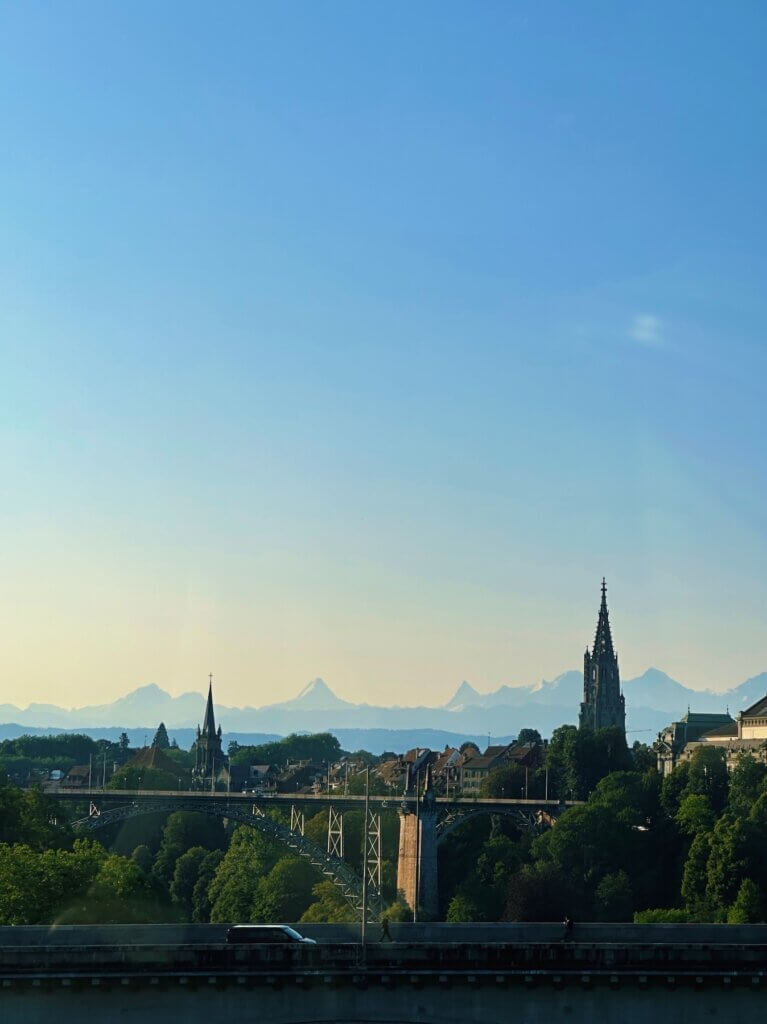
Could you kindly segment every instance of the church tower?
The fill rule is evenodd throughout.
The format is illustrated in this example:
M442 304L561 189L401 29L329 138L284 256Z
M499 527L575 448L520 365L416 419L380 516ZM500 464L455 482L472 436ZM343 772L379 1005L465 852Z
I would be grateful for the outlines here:
M579 728L597 729L609 727L619 727L625 734L625 700L620 691L620 681L617 655L613 648L606 598L606 584L603 577L602 586L602 595L595 638L591 654L586 648L584 659L584 690L579 719Z
M212 675L209 675L209 690L205 714L202 729L198 725L195 743L195 767L193 771L193 776L198 783L211 779L228 762L222 751L222 731L220 726L216 730L212 693Z

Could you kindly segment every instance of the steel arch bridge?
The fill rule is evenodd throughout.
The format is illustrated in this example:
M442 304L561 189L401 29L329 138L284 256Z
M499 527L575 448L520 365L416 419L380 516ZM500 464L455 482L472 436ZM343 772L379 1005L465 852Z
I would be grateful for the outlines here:
M92 800L89 816L69 823L79 833L96 831L121 821L153 813L169 814L178 811L201 813L234 821L257 830L271 839L281 843L313 865L320 873L337 886L355 913L361 916L363 903L363 882L356 873L340 856L326 851L317 843L303 834L303 816L291 808L291 828L267 816L254 802L249 810L242 804L230 806L220 800L201 804L199 800L173 797L162 799L135 801L102 810ZM376 921L380 916L382 904L381 894L369 873L367 895L368 921Z
M490 815L502 815L512 819L519 828L527 831L538 832L555 824L558 815L542 809L485 807L481 806L460 807L449 811L437 821L435 828L436 841L438 846L454 831L473 818Z

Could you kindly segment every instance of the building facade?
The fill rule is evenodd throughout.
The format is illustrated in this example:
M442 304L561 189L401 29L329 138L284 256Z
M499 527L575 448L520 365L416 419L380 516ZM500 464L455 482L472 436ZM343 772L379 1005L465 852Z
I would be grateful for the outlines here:
M737 715L737 738L741 740L767 740L767 695Z
M620 681L617 655L613 647L606 598L606 584L603 577L601 603L593 647L591 652L586 648L584 659L584 693L579 716L579 728L595 730L608 727L616 727L625 732L625 700L620 690Z
M678 721L672 723L659 733L654 748L656 754L658 771L663 775L670 774L682 756L688 744L703 741L725 743L736 734L735 722L728 713L721 714L713 713L695 713L688 710L687 714Z

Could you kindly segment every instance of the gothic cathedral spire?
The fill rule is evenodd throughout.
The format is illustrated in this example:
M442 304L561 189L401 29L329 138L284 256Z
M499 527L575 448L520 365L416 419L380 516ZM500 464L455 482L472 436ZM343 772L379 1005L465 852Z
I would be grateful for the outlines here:
M222 734L220 726L216 731L212 689L212 673L209 677L209 689L202 729L198 724L196 739L193 749L195 753L195 766L192 772L195 784L199 788L214 784L217 774L227 763L227 759L222 750Z
M597 729L616 726L625 732L625 700L620 691L620 681L617 656L614 651L606 599L606 583L603 577L601 602L593 648L591 654L587 648L584 657L584 692L579 719L579 728Z

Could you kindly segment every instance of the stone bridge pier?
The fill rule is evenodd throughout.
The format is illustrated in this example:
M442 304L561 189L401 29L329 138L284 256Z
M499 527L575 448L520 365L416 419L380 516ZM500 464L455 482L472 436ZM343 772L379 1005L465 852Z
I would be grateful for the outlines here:
M437 810L432 801L424 800L419 808L403 806L399 811L400 826L397 877L397 889L404 897L410 907L418 907L429 919L436 919L438 912L437 830Z

